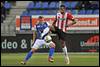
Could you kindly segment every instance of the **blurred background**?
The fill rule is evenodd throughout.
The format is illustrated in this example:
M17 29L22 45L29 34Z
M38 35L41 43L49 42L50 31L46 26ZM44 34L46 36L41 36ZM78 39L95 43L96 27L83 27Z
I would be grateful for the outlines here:
M99 1L2 1L1 4L1 52L26 52L30 50L33 42L32 39L33 37L34 39L34 33L32 36L33 29L35 22L34 20L36 20L37 16L42 15L46 18L45 20L49 21L53 21L54 19L54 17L58 11L60 5L63 4L67 7L67 11L70 12L78 19L79 23L72 27L69 27L68 31L65 33L67 33L66 38L66 44L69 49L67 50L70 52L99 52ZM62 51L60 43L58 38L56 34L52 33L51 35L53 39L53 41L57 44L56 51L56 52L60 52ZM46 48L42 49L41 51L41 49L36 52L46 52L49 50Z

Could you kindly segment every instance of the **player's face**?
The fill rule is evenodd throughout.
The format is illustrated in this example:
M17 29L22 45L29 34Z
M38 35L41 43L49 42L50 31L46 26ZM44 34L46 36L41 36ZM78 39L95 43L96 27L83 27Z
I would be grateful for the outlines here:
M43 22L44 20L44 18L39 18L39 20L38 18L39 22Z
M64 13L66 9L64 8L66 7L61 7L60 10L61 13Z

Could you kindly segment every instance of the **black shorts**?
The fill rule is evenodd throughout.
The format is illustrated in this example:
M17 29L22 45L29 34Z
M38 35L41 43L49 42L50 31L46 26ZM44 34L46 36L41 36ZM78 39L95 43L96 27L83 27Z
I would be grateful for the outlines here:
M66 39L67 34L65 33L61 30L56 27L55 26L55 31L52 31L57 34L59 38L60 39L65 41Z

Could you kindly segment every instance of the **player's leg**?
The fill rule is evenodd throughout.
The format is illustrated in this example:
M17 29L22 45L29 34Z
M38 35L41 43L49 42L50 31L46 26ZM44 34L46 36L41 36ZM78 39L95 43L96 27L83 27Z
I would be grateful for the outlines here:
M60 30L58 30L58 34L61 44L64 55L65 61L68 65L70 63L68 55L67 49L65 41L66 41L66 36L67 34Z
M24 60L24 61L21 62L21 64L26 64L26 63L31 57L34 52L39 48L39 44L40 40L37 39L34 43L34 45L33 45L31 50L29 51Z
M68 55L67 48L64 40L61 40L62 48L64 55L65 61L68 65L70 62Z
M49 55L48 60L49 62L53 62L54 61L53 58L54 53L55 49L55 44L56 43L52 42L52 40L51 36L47 35L44 39L46 45L49 46L50 50L49 48Z
M24 61L21 62L21 64L26 64L26 62L30 59L32 55L37 49L33 48L28 52L28 53L25 58Z
M70 63L68 55L67 48L65 42L66 33L65 33L56 27L55 26L56 34L58 34L59 39L61 40L61 44L64 55L65 59L65 61L68 65Z
M50 42L50 43L49 47L50 45L49 54L48 61L51 62L55 61L54 60L53 57L55 49L55 43L54 42Z

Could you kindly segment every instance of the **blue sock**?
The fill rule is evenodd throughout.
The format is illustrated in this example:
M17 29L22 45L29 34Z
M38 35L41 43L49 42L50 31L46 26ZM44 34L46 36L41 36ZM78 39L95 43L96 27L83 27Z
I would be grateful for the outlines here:
M53 56L55 48L54 50L54 48L50 48L49 53L49 57L52 57Z
M30 57L31 59L32 54L34 53L30 50L26 56L25 61L24 59L25 62L29 60Z

